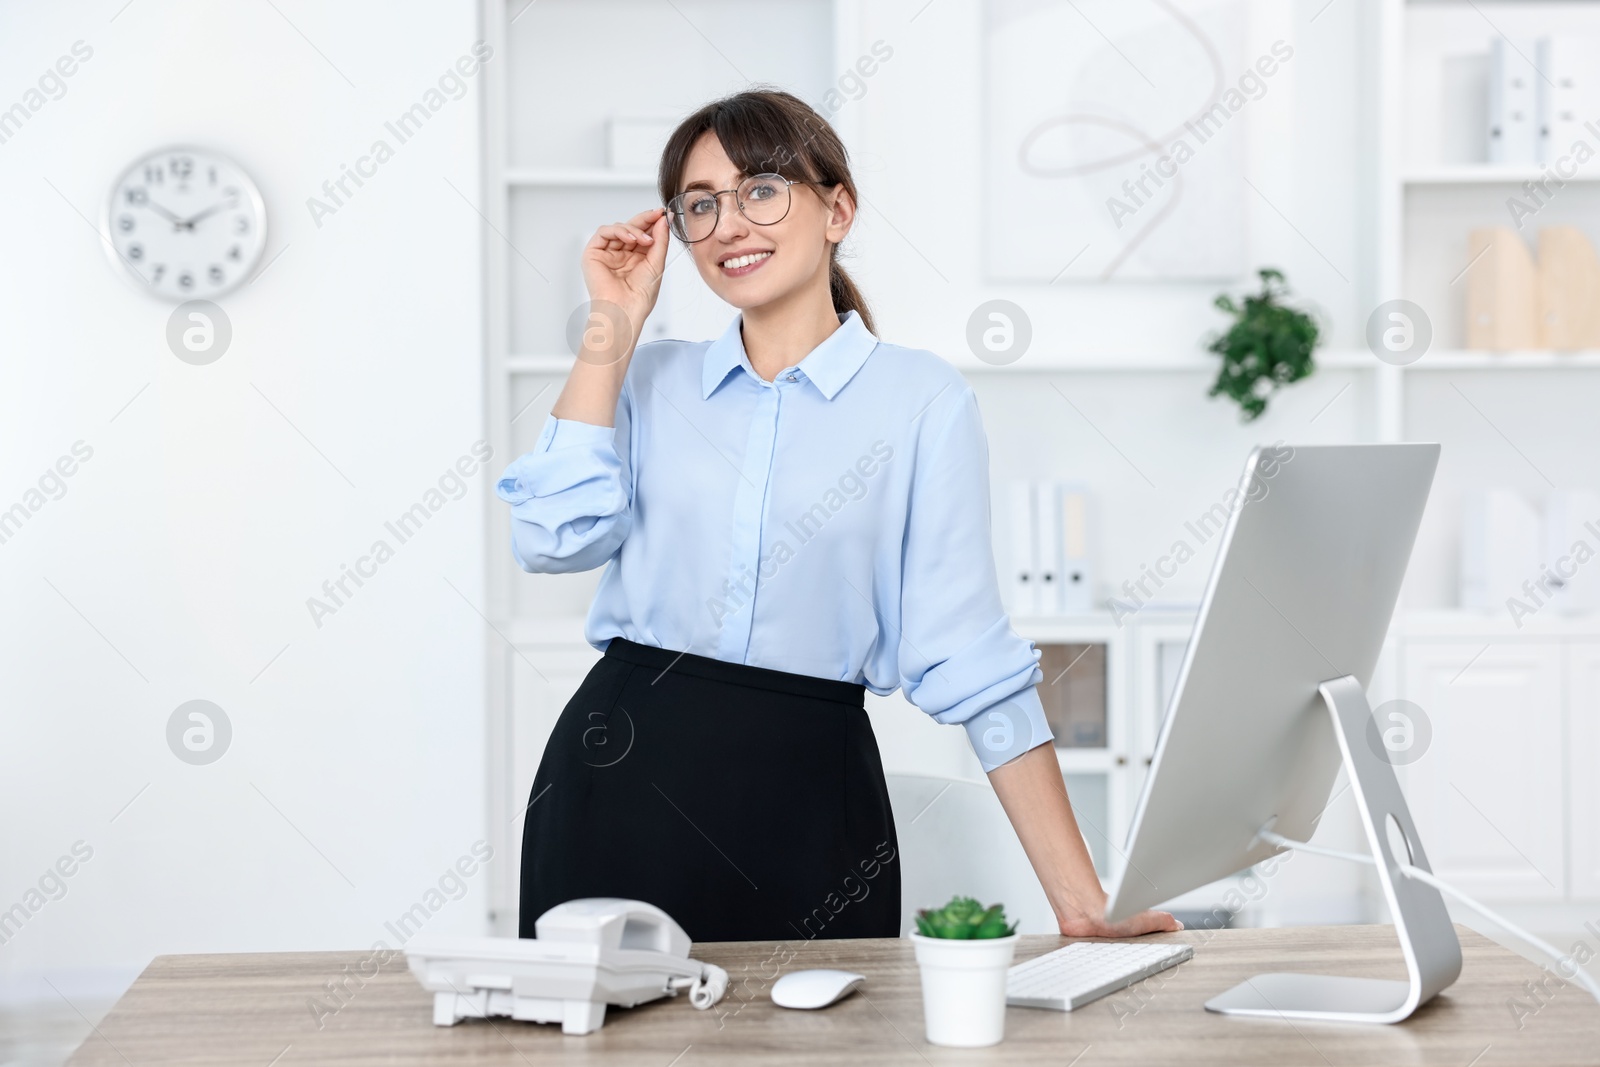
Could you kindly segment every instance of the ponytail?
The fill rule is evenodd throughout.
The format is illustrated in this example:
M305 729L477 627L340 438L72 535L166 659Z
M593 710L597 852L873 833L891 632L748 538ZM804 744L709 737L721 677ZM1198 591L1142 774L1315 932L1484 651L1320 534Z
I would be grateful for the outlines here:
M840 313L856 312L869 333L876 333L873 319L863 294L838 261L836 248L830 261L829 272L830 293L835 312Z

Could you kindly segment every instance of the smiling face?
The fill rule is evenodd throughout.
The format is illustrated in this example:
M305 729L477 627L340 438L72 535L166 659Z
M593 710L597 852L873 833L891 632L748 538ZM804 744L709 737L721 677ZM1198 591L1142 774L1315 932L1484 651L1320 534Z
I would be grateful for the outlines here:
M768 225L753 224L738 208L732 195L720 196L718 223L709 237L687 245L702 277L720 298L742 311L772 304L819 286L824 294L828 291L828 270L833 247L845 238L853 220L854 206L842 187L818 189L805 183L789 185L790 209L781 221ZM730 160L716 134L707 131L699 137L686 157L679 191L704 190L713 192L737 188L748 175Z

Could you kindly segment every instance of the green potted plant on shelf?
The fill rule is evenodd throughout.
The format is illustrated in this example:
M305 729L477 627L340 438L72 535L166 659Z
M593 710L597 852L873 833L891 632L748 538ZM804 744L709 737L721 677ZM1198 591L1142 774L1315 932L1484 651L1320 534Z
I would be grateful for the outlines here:
M1212 340L1207 350L1222 357L1222 366L1207 396L1227 395L1239 404L1243 421L1252 422L1265 412L1269 397L1282 387L1309 376L1315 370L1312 354L1321 334L1317 322L1307 313L1280 303L1289 292L1282 272L1272 268L1259 269L1262 290L1237 302L1229 293L1218 294L1214 306L1234 317L1233 325Z
M980 1047L998 1044L1004 1037L1007 975L1018 939L1015 923L1007 923L1002 903L985 907L973 898L957 896L938 910L920 909L915 916L916 931L911 933L921 979L927 1041L938 1046Z

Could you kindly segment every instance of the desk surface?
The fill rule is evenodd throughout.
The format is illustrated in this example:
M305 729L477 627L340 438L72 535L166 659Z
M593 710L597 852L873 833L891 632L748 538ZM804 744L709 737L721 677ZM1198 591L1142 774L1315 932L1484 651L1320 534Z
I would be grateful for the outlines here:
M1397 942L1388 926L1341 926L1256 930L1188 931L1151 938L1192 943L1197 954L1176 969L1070 1013L1008 1008L1006 1041L989 1049L961 1050L930 1046L924 1039L919 979L910 941L901 939L709 943L695 946L694 956L728 969L731 988L722 1003L702 1013L680 995L630 1009L611 1009L602 1031L583 1037L563 1036L558 1026L476 1019L446 1029L431 1024L431 997L413 980L401 954L368 981L348 979L348 999L318 1027L315 996L335 1005L324 984L372 969L364 952L165 956L156 958L70 1060L73 1065L214 1064L284 1067L304 1063L537 1065L595 1063L682 1067L711 1063L845 1067L864 1062L922 1067L943 1064L1063 1065L1205 1063L1293 1065L1420 1064L1485 1067L1504 1064L1600 1064L1600 1007L1578 986L1559 983L1528 961L1457 925L1465 961L1460 979L1401 1025L1343 1025L1228 1018L1202 1010L1205 999L1259 972L1289 970L1405 979ZM813 967L841 967L867 975L862 991L821 1012L801 1012L775 1008L767 994L777 974ZM1066 943L1067 938L1023 936L1016 957L1019 962ZM1524 984L1544 980L1547 990L1537 999Z

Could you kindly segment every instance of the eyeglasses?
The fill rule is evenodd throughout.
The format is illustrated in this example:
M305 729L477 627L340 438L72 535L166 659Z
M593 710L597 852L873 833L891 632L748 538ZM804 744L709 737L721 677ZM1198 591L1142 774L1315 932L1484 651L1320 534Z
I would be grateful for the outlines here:
M763 173L746 178L734 189L713 192L708 190L691 190L677 195L668 202L667 209L673 234L686 243L694 243L709 237L717 226L720 214L720 196L731 193L741 214L753 224L767 226L784 220L791 203L790 185L800 184L773 173Z

